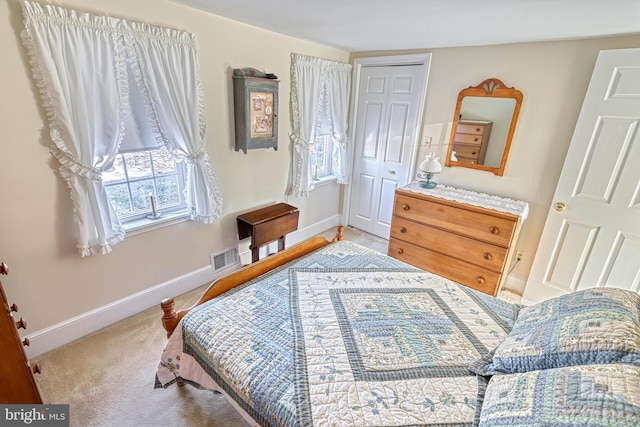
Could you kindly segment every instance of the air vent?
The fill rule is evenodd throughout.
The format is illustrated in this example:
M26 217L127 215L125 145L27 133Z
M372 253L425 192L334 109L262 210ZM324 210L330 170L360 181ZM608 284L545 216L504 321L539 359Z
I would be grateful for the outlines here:
M227 268L240 262L237 248L231 248L224 252L219 253L210 255L211 264L216 272Z

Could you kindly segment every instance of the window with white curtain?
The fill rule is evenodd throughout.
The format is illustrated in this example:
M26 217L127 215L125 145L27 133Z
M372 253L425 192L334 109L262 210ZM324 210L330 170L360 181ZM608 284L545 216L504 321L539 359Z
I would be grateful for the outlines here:
M291 94L292 128L290 135L294 149L288 189L287 194L297 197L306 197L315 187L317 183L334 178L338 183L344 184L348 182L347 165L347 130L348 108L351 74L351 65L344 63L292 53L291 58Z
M194 35L187 32L31 2L22 0L25 28L22 35L47 116L52 142L51 153L60 162L60 174L70 189L78 236L77 246L82 256L107 253L127 235L121 220L143 214L152 195L159 204L174 207L182 205L192 220L209 223L219 218L222 207L222 198L205 146L205 127L201 88L197 76L196 44ZM146 157L148 161L143 171L128 168ZM124 194L126 189L129 199L114 199L115 192ZM175 193L183 193L184 198L177 202ZM141 194L133 190L141 186Z

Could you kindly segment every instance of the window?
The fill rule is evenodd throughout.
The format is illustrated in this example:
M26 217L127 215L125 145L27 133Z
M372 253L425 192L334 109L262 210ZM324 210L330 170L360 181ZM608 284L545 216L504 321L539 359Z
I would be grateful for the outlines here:
M293 152L291 177L286 194L296 197L307 197L318 183L334 180L339 184L346 184L348 179L347 160L347 118L351 65L343 63L291 53L291 91L292 129L290 133L294 148Z
M311 164L314 181L320 181L326 178L331 178L333 177L331 165L332 139L329 134L318 135L316 139L314 148L311 155Z
M128 231L153 222L147 218L153 208L167 212L162 219L173 219L184 214L168 215L170 210L181 210L191 220L209 224L221 216L222 197L210 164L204 136L206 126L202 109L202 94L197 76L196 36L182 31L41 4L24 0L22 4L25 23L23 39L47 115L53 144L50 151L60 163L60 174L69 186L77 230L77 248L82 256L110 253L113 246L125 238ZM189 161L184 167L189 185L185 185L184 172L170 158ZM129 223L125 229L120 218ZM128 142L127 135L134 137Z
M103 181L107 194L118 217L123 224L144 218L154 213L168 213L186 211L186 205L183 195L185 176L182 163L175 163L165 146L160 148L132 151L120 153L116 156L113 169L103 173Z
M317 182L327 179L335 178L333 175L331 157L333 148L331 126L329 121L327 97L325 96L322 105L322 110L320 114L320 124L316 131L316 135L314 139L314 143L311 147L310 154L310 164L313 180Z

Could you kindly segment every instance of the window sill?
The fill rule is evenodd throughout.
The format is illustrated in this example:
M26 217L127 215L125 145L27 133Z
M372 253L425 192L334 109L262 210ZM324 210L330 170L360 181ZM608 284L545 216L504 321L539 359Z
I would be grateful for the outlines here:
M190 220L187 211L179 211L177 212L165 213L160 218L156 219L142 218L122 225L126 229L127 236L131 236L143 233Z
M338 181L337 180L336 176L332 175L327 176L316 179L314 179L313 182L315 186L319 186L334 182Z

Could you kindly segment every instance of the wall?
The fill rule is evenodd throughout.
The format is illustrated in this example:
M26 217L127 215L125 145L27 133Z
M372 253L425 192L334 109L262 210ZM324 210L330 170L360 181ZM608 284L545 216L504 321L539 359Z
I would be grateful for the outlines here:
M0 70L4 101L0 106L0 128L4 131L0 144L0 259L10 264L11 275L3 281L10 299L20 304L20 314L29 320L29 332L44 330L95 310L209 266L209 255L237 244L235 216L252 208L284 199L290 160L289 129L289 53L294 52L347 62L350 56L346 52L269 32L162 0L157 0L151 9L147 3L122 0L56 0L57 5L182 29L194 33L199 44L200 78L203 85L207 124L207 145L225 200L222 218L211 226L188 222L129 237L107 255L81 259L76 253L71 205L65 184L57 175L57 165L48 152L49 140L44 116L19 37L22 27L22 15L18 0L0 2L0 45L4 63ZM452 120L458 91L493 76L523 91L524 101L505 175L499 178L488 173L447 167L437 179L443 183L525 200L531 205L531 216L525 221L519 246L526 255L513 272L523 279L527 277L598 50L640 46L639 36L586 40L431 50L432 58L424 118L425 134L444 147L448 140L447 128ZM255 150L245 154L233 151L231 69L248 65L280 76L279 150ZM309 227L341 214L341 186L330 184L317 188L308 199L285 200L301 209L300 228ZM367 52L352 56L369 56L411 52ZM420 147L419 160L428 149Z
M631 36L580 40L424 50L432 54L423 125L423 137L432 136L432 149L422 145L418 151L416 162L420 162L428 151L437 151L444 160L459 91L491 77L497 78L523 92L523 102L504 176L496 176L491 173L462 168L445 168L436 180L441 183L523 200L529 203L530 215L523 225L518 246L525 254L523 260L515 266L510 286L521 293L529 273L542 230L597 56L600 50L636 47L640 47L640 36ZM418 51L385 52L352 53L352 58L400 53L414 53Z
M108 255L80 258L75 248L73 216L68 190L57 174L58 165L48 152L49 140L45 118L19 35L23 27L20 3L16 0L0 1L0 51L3 57L0 72L3 94L0 110L0 127L3 131L0 143L0 258L10 266L10 276L3 279L9 298L20 306L20 314L28 320L30 333L44 329L210 265L209 254L237 245L235 217L239 213L274 202L284 201L290 161L289 69L291 52L347 62L349 57L347 52L281 35L225 19L164 0L150 2L122 0L73 0L55 1L56 5L186 30L195 34L199 49L199 74L204 92L207 126L207 148L224 197L222 219L210 225L187 222L128 237ZM277 151L271 149L253 150L246 154L233 150L233 128L231 71L240 67L252 67L276 74L280 77L279 146ZM317 188L308 199L289 198L288 202L300 208L300 229L339 215L341 186L329 184Z

